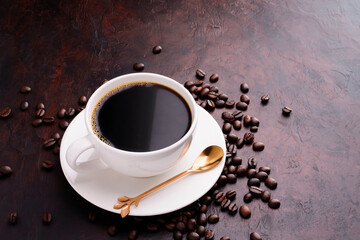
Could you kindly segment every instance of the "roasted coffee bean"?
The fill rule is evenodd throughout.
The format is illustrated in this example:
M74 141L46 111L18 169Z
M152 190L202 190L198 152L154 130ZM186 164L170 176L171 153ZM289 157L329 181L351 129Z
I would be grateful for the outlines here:
M271 198L268 203L268 206L273 209L276 209L280 207L280 201L277 199L275 199Z
M110 225L107 229L107 234L108 232L109 236L116 236L118 233L118 227L115 225Z
M227 166L224 166L223 171L222 169L222 174L227 175L229 173L228 170Z
M50 124L54 123L55 119L54 117L50 116L46 116L42 119L45 124Z
M173 223L169 222L171 223L167 223L166 222L165 227L168 231L173 232L174 231L176 227L175 228L175 223Z
M161 53L162 49L163 48L159 45L155 45L157 46L154 46L152 50L153 54L157 54Z
M244 146L244 139L243 138L239 138L237 142L236 143L237 148L240 149Z
M207 88L210 89L210 84L206 83L205 82L202 86L203 88Z
M182 215L186 216L188 219L192 218L193 214L189 211L184 211L186 212L182 212ZM210 198L210 202L209 205L211 203L211 199L210 195L209 197L208 195L206 196Z
M233 122L233 126L235 130L240 130L242 126L242 124L240 120L236 120Z
M259 119L255 117L251 117L251 122L249 123L253 126L259 126L260 121L259 120Z
M207 218L205 213L200 213L198 216L197 222L199 225L206 226L207 222Z
M248 158L248 167L251 168L256 168L257 164L257 162L255 158L251 157L252 158Z
M233 215L236 214L236 213L238 209L238 207L236 203L231 203L228 208L228 210L229 214Z
M192 93L196 93L194 92L198 89L197 88L194 84L193 86L189 88L189 91Z
M88 215L88 219L90 222L94 222L96 219L96 211L92 210L93 211L90 211Z
M215 101L217 98L217 94L213 92L209 92L209 94L207 96L208 99Z
M229 173L228 175L227 173L227 182L230 183L236 183L237 179L236 175L234 174Z
M230 191L226 192L226 198L230 199L231 200L235 199L236 198L236 194L237 194L235 190L228 190Z
M42 118L45 114L45 110L43 109L38 109L36 113L36 117L38 118Z
M42 220L44 224L50 224L52 220L52 214L48 212L47 212L43 214Z
M15 225L17 223L18 219L18 214L16 212L12 212L11 214L10 212L9 219L9 223L13 225Z
M85 96L81 96L78 101L79 104L81 105L85 105L87 102L87 97Z
M276 189L277 185L277 181L273 178L272 177L268 177L267 179L266 177L265 184L268 188L269 188L273 190L274 189Z
M155 232L159 230L159 225L155 223L147 223L146 226L146 228L148 231Z
M251 214L251 212L250 208L245 205L242 205L239 210L240 216L246 219L249 218L250 218Z
M31 92L31 87L25 85L21 87L20 90L21 93L26 94L30 92Z
M211 86L210 88L210 92L213 92L218 93L219 91L218 87L216 86Z
M45 107L44 103L41 102L37 104L36 107L37 111L39 109L45 109Z
M243 118L244 127L245 126L247 127L251 125L251 117L249 115L245 115Z
M269 175L271 171L271 168L266 166L261 166L259 169L259 171L261 171L265 172Z
M58 118L64 118L66 114L66 109L65 108L61 108L61 110L60 108L57 114Z
M269 201L271 197L271 193L269 192L270 191L264 190L261 195L261 200L264 202L268 202Z
M207 88L203 88L201 92L200 91L200 95L202 98L206 98L209 92L209 89Z
M227 167L229 167L232 163L232 162L231 158L226 158L225 165Z
M54 146L54 145L56 142L56 140L52 138L45 140L43 143L44 148L49 148L53 146Z
M259 179L254 177L255 178L252 178L248 179L247 185L250 187L251 186L253 186L260 187L260 183L261 183Z
M139 235L137 230L135 229L130 229L128 233L128 239L131 240L135 240L138 238L138 234Z
M79 106L81 107L78 107L75 109L76 113L80 113L81 111L85 109L85 107L83 106Z
M66 112L66 116L69 117L73 117L75 113L75 109L71 107L67 109Z
M177 229L183 233L186 232L186 226L184 222L180 221L181 222L177 222L176 225L176 229Z
M216 200L214 199L216 199L216 195L220 192L219 190L215 189L212 194L212 199Z
M247 167L243 165L240 165L236 167L236 173L237 177L244 177L247 173Z
M232 123L235 119L235 118L231 113L227 112L223 112L222 114L222 118L225 122L229 122Z
M181 222L185 224L187 223L188 219L186 215L181 214L179 217L178 215L177 222Z
M134 70L139 72L144 70L145 65L143 63L137 62L139 63L135 63L133 66L133 68Z
M199 240L200 239L200 235L198 233L194 232L189 232L187 235L187 240Z
M230 144L228 150L229 154L230 152L232 157L233 156L236 155L237 149L235 144Z
M217 99L215 102L216 109L217 108L221 108L225 107L225 101L223 100Z
M214 110L215 106L214 102L211 100L206 100L206 108L209 110Z
M213 83L217 82L219 79L219 75L215 73L211 75L209 79L210 82Z
M202 69L197 69L196 72L196 77L199 79L204 79L204 78L206 74Z
M227 100L225 103L225 107L231 109L229 108L233 108L235 104L235 101L233 100Z
M261 234L259 234L256 232L252 232L250 235L250 240L262 240L262 239L260 235Z
M205 232L205 227L201 225L200 224L197 228L196 232L200 235L198 236L202 236L200 237L204 236Z
M65 130L68 126L69 124L66 120L62 120L59 122L59 126L60 128Z
M243 94L240 96L240 101L245 103L248 104L250 103L250 98L247 96L249 95Z
M49 160L46 160L42 162L42 167L46 169L50 169L54 166L54 162L53 162Z
M38 127L43 124L41 123L43 122L42 119L35 119L34 121L33 119L32 126L34 127Z
M190 81L186 81L184 84L185 88L189 89L194 86L194 82L189 80Z
M250 132L257 132L258 131L258 127L256 126L251 126L250 128Z
M204 196L200 198L200 201L202 204L209 205L211 204L212 200L211 196L205 195Z
M53 134L52 133L52 138L56 140L59 140L61 137L60 133L56 132Z
M264 143L260 142L254 142L252 147L254 151L260 151L264 150L265 146Z
M209 214L208 221L210 223L217 223L219 220L219 216L215 214L211 214L210 216Z
M261 181L265 181L268 176L268 174L267 173L263 171L258 171L260 172L257 172L255 177L259 179Z
M228 208L231 202L229 199L225 198L221 203L220 206L222 211L226 211Z
M54 151L52 152L56 155L59 155L60 149L60 147L59 146L55 146L52 151Z
M256 173L257 173L255 169L251 168L248 167L247 173L247 177L249 178L253 178L256 177Z
M285 106L285 107L282 108L282 114L285 116L289 116L291 114L292 110L291 108Z
M244 144L245 144L249 145L252 144L255 138L254 134L252 133L248 133L250 132L246 133L245 133L243 137Z
M226 195L222 192L220 192L216 194L215 199L215 203L220 204L221 204L221 203L226 197Z
M202 86L204 82L201 80L196 81L194 84L197 88L198 87Z
M220 96L218 96L220 100L227 101L228 100L228 96L226 94L222 93L220 94L218 95Z
M236 166L240 165L241 163L242 165L242 158L238 156L234 156L232 159L232 164Z
M200 106L205 109L207 108L207 102L205 101L201 103Z
M0 117L3 118L7 118L11 113L11 109L10 107L7 107L3 108L0 112Z
M238 138L235 134L231 133L230 132L227 136L227 139L229 143L236 143L238 139Z
M206 240L213 240L214 239L214 235L215 235L213 230L206 230L204 235Z
M204 205L201 205L199 212L202 213L206 213L208 209L207 205L203 204Z
M244 102L237 102L235 106L236 108L237 109L242 111L246 111L248 107L248 105Z
M219 239L221 240L231 240L229 237L225 236L224 236Z
M270 98L269 95L263 95L261 98L261 103L265 105L267 104Z
M240 89L243 93L247 93L249 91L249 87L247 83L241 83L240 88Z
M257 198L260 197L263 191L261 188L255 186L251 186L250 188L249 186L249 191L253 196Z
M173 236L174 240L179 240L183 239L183 236L181 232L179 231L175 231L173 234Z
M253 200L254 196L249 192L244 195L243 200L245 203L249 203Z
M20 109L23 111L27 110L29 107L29 102L25 101L23 101L20 105Z
M227 177L225 175L221 175L217 181L217 184L220 186L222 186L226 184L227 182Z
M236 167L234 165L230 165L229 167L228 165L228 173L235 173L236 171Z
M194 99L194 100L198 100L200 98L194 93L191 94ZM200 106L202 102L200 101L199 101L200 105L199 103Z
M242 111L237 110L233 112L232 115L234 116L235 120L241 120L242 119L244 115Z

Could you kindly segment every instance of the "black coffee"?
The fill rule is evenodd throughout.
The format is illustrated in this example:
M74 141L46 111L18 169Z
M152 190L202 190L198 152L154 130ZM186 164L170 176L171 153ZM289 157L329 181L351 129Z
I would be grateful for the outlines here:
M103 142L122 150L139 152L154 151L168 146L176 142L186 134L190 127L191 123L191 112L187 103L180 95L170 88L158 84L142 81L119 87L109 91L97 104L92 114L92 124L93 130Z

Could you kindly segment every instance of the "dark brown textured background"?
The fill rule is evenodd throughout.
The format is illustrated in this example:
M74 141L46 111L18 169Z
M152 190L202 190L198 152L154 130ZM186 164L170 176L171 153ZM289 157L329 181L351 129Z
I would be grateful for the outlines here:
M209 75L216 72L220 75L219 89L238 101L240 83L246 81L250 87L251 102L247 113L257 116L262 121L256 137L267 145L263 152L255 153L249 148L240 149L237 154L245 159L255 156L260 164L272 167L271 175L279 181L278 188L271 194L282 201L280 209L272 210L259 200L248 204L254 214L247 220L221 212L213 205L208 212L220 214L220 223L206 227L215 230L215 240L225 235L235 239L248 239L250 232L257 231L266 239L359 239L360 231L359 189L360 185L360 28L360 2L355 0L341 1L254 0L250 1L159 1L58 1L2 0L0 6L0 109L9 106L14 110L11 117L5 120L0 119L0 165L10 165L14 171L10 178L0 179L0 239L109 239L105 228L113 222L121 227L120 233L113 239L126 239L128 229L132 223L94 207L74 192L63 175L57 156L42 149L42 142L56 130L56 126L31 127L36 102L45 102L48 114L54 115L60 107L77 106L77 100L82 95L90 96L101 80L132 72L133 62L145 62L145 71L163 74L183 83L194 78L195 69L201 68ZM163 229L156 233L141 230L139 239L171 239L171 234ZM246 179L239 179L236 185L227 185L224 190L235 189L239 193L235 203L242 205L242 196L246 191ZM55 219L50 226L43 226L41 219L44 211L50 211ZM7 224L8 216L13 210L19 213L19 223L13 227ZM57 163L51 172L44 171L40 166L43 160L52 160ZM294 109L290 118L281 116L281 108L286 105ZM97 221L91 224L86 217L91 209L97 210ZM260 96L266 93L272 98L267 106L260 105ZM26 99L30 102L30 109L25 112L19 110L20 102ZM28 95L19 94L19 88L25 84L34 90ZM162 54L153 55L150 50L159 43L163 48ZM212 113L221 125L220 110Z

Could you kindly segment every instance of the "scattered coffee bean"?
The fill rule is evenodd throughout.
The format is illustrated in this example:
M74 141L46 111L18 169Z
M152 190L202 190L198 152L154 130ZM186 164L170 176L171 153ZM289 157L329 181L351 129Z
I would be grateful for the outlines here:
M218 87L216 86L211 86L210 88L210 92L213 92L218 93L219 91Z
M163 48L159 45L155 45L157 46L154 46L152 50L153 54L157 54L161 53L162 49Z
M217 183L219 186L222 186L226 184L227 182L227 177L225 175L221 175L218 180Z
M245 205L242 205L239 210L240 216L246 219L249 218L250 218L251 214L251 212L250 208Z
M20 109L23 111L27 110L29 107L29 102L25 101L23 101L20 105Z
M243 198L243 201L246 203L250 203L253 199L254 198L252 194L249 192L245 194Z
M258 171L260 172L257 172L255 177L257 178L261 181L265 181L265 180L268 176L268 174L267 173L263 171Z
M166 222L165 227L168 231L173 232L175 229L176 228L175 223L173 223L169 222L171 223L167 223Z
M235 156L237 152L237 149L235 144L230 144L228 150L228 152L232 155L230 156Z
M228 169L225 165L222 171L222 174L225 175L226 175L230 172L228 172Z
M144 70L145 65L143 63L137 62L139 63L135 63L133 66L133 68L134 70L139 72Z
M292 111L292 109L288 107L283 107L282 110L282 114L285 116L289 116Z
M53 146L54 146L54 145L56 142L56 140L52 138L45 140L43 143L44 148L49 148Z
M128 240L135 240L139 237L137 236L139 235L137 230L135 229L130 229L128 233Z
M258 131L258 127L256 126L251 126L250 128L250 132L257 132Z
M52 220L52 214L48 212L47 212L43 214L42 220L44 224L50 224Z
M36 105L36 109L45 109L45 107L44 103L41 102Z
M280 207L280 201L277 199L275 199L271 198L268 203L268 206L273 209L276 209Z
M58 118L64 118L66 114L66 109L65 108L61 108L61 110L60 108L57 114Z
M260 235L261 234L259 234L256 232L252 232L250 235L250 240L262 240L262 239Z
M253 196L257 198L260 197L263 191L261 188L253 186L251 186L250 188L249 186L249 191Z
M206 100L206 108L209 110L214 110L215 106L214 102L211 100Z
M259 179L254 177L255 178L252 178L248 179L247 185L249 186L247 187L253 186L260 187L260 183L261 183Z
M210 223L217 223L219 220L219 216L215 214L211 214L210 216L209 214L208 221Z
M174 240L181 240L183 237L182 233L179 231L175 231L174 233L173 231L173 236Z
M15 225L17 223L18 219L18 214L16 212L12 212L11 214L10 212L9 219L9 223L13 225Z
M235 104L235 101L233 100L227 100L225 103L225 107L228 108L233 108Z
M93 211L90 211L88 215L88 219L90 222L94 222L96 219L96 211L92 210Z
M252 147L254 151L260 151L264 150L265 146L264 143L260 142L254 142Z
M56 155L59 155L60 149L60 147L59 146L55 146L52 151L54 151L52 152Z
M240 130L242 126L242 124L240 120L236 120L233 122L233 126L235 130Z
M81 111L85 109L85 107L83 106L79 106L81 107L78 107L75 109L76 113L80 113Z
M205 101L201 103L200 106L205 109L207 108L207 102Z
M227 176L227 182L230 183L236 183L237 179L237 178L235 174L228 173L230 174L225 175Z
M261 103L264 105L266 105L268 102L270 98L269 95L263 95L261 98Z
M240 89L243 93L247 93L249 91L249 87L247 83L241 83L240 88Z
M215 73L211 75L209 79L210 82L213 83L217 82L219 79L219 75Z
M254 178L255 177L257 172L256 171L256 170L252 168L248 168L247 175L248 178Z
M271 193L269 192L270 191L264 190L261 195L261 200L264 202L268 202L269 201L271 197Z
M60 128L65 130L68 126L69 124L66 120L62 120L59 122L59 126Z
M249 145L252 144L255 138L254 134L252 133L248 133L250 132L246 133L245 133L243 137L244 144L245 144Z
M237 177L244 177L247 173L247 167L243 165L240 165L236 167L236 173Z
M205 213L200 213L198 216L198 217L197 221L199 225L206 226L207 222L207 218Z
M271 171L271 168L266 166L261 166L259 169L259 171L261 171L265 172L269 175Z
M71 107L67 109L65 115L66 113L66 116L70 118L74 116L75 114L75 109Z
M207 96L209 99L215 101L217 98L217 94L213 92L209 92L209 94Z
M226 192L226 198L232 200L236 198L236 194L237 194L235 190L228 190L230 191Z
M42 167L46 169L50 169L54 166L54 162L53 162L49 160L46 160L42 162Z
M228 208L231 202L229 199L225 198L220 205L222 211L226 211Z
M207 88L203 88L201 92L200 91L200 95L202 98L206 98L209 92L209 89Z
M204 235L206 240L213 240L214 239L214 235L215 235L213 230L206 230Z
M228 96L226 94L222 93L220 95L219 93L219 97L218 95L219 99L220 99L224 101L227 101L228 100Z
M46 116L42 119L45 124L51 124L55 122L55 118L51 116Z
M239 138L237 142L236 143L237 148L240 149L244 146L244 139L243 138Z
M200 238L199 234L195 232L189 232L187 235L187 240L199 240Z
M11 113L11 109L10 107L7 107L3 108L0 112L0 116L1 118L5 118L9 117L9 116Z
M212 201L212 198L210 196L206 195L202 196L204 197L201 197L200 201L201 203L206 205L210 205Z
M232 165L231 164L228 168L228 173L235 173L236 171L236 166Z
M251 168L256 168L257 164L257 162L255 158L252 157L248 159L248 167Z
M155 223L147 223L146 226L146 228L148 231L155 232L159 230L159 225Z
M189 80L190 81L186 81L184 84L185 88L189 89L194 86L194 82Z
M177 229L183 233L186 232L186 226L184 222L180 221L176 223L176 229Z
M236 108L237 109L242 111L246 111L248 107L248 105L244 102L237 102L235 106Z
M232 128L232 125L230 123L226 122L225 122L222 129L223 133L225 133L226 134L230 132Z
M229 143L236 143L238 139L238 138L235 134L231 133L230 132L227 136L227 141L228 139Z
M34 120L33 119L32 126L35 127L40 127L38 126L42 125L43 120L39 118Z
M205 227L201 225L200 224L197 228L196 232L200 235L198 236L202 236L200 237L204 236L205 232Z
M52 134L51 138L56 139L54 140L59 140L61 137L60 133L56 132Z
M260 121L259 120L259 119L255 117L251 117L251 122L249 123L253 126L259 126Z
M196 72L196 77L199 79L204 79L204 78L206 74L202 69L197 69Z
M265 184L268 188L269 188L273 190L274 189L276 189L277 185L277 181L273 178L272 177L268 177L267 179L266 177Z
M234 116L235 120L242 120L242 119L244 115L242 111L237 110L233 112L232 115Z
M251 117L249 115L245 115L243 118L244 126L248 127L249 126L251 125Z
M247 96L249 95L243 94L240 96L240 101L245 103L248 104L250 103L250 98Z
M201 205L199 212L202 213L206 213L208 209L207 205L203 204L204 205Z
M222 114L222 118L224 121L232 123L235 119L235 117L233 116L234 115L228 112L223 112Z
M224 236L219 239L221 240L231 240L229 237L225 236Z
M238 209L238 207L236 203L231 203L228 208L228 210L229 214L233 215L236 214L236 213Z
M220 192L216 194L215 199L215 203L219 205L220 205L222 201L226 198L226 195L222 192Z
M215 102L216 109L217 108L221 108L225 107L225 101L223 100L217 99Z
M197 87L199 87L203 85L204 81L203 80L199 80L197 81L193 84ZM202 89L202 88L201 87L201 89Z
M21 93L26 94L30 92L31 92L31 87L25 85L21 87L20 90Z
M234 156L232 159L232 164L236 166L240 165L241 163L242 165L242 158L238 156Z
M87 97L85 96L81 96L78 101L79 104L81 105L85 105L87 102Z

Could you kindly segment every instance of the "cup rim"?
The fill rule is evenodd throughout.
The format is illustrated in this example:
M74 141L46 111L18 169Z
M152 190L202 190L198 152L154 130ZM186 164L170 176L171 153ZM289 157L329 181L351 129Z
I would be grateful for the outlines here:
M98 96L96 99L96 93L107 87L108 85L112 85L112 81L117 81L118 79L122 79L134 76L144 77L148 76L160 78L164 79L167 81L172 81L178 87L184 89L183 93L180 93L171 87L165 84L164 85L179 93L188 104L190 108L192 116L192 122L190 127L184 136L174 143L163 148L157 150L142 152L136 152L119 149L109 145L99 139L92 130L89 118L88 119L90 109L86 106L85 111L85 123L89 134L103 147L108 150L132 156L143 156L147 155L149 156L164 153L178 147L184 143L192 134L197 124L198 114L196 108L196 104L194 99L187 89L181 84L175 80L169 77L159 74L147 72L143 72L139 73L132 73L121 75L117 77L113 78L99 87L91 96L88 101L88 103L95 101L97 102L99 100ZM187 99L183 96L187 94ZM190 102L186 100L190 98ZM151 82L151 80L148 81Z

